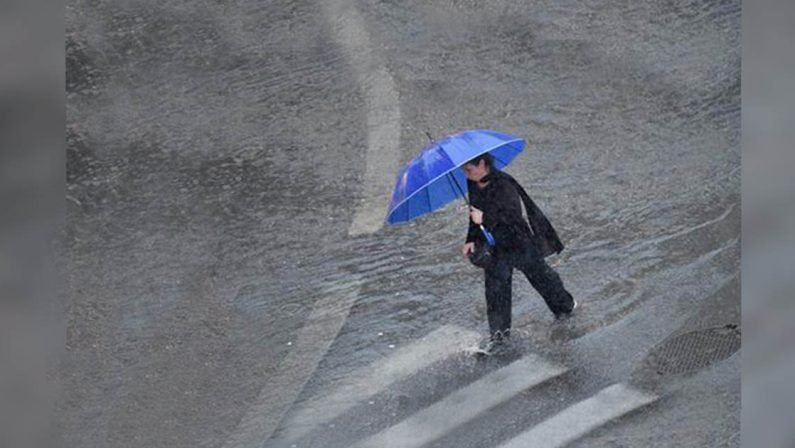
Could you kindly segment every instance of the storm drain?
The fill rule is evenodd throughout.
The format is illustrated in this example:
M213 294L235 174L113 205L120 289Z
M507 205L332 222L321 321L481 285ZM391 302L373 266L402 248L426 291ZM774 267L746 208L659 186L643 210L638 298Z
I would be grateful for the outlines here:
M735 324L725 326L698 330L675 336L664 341L653 350L648 359L653 369L659 374L672 374L688 372L704 368L713 363L728 358L741 347L741 333Z

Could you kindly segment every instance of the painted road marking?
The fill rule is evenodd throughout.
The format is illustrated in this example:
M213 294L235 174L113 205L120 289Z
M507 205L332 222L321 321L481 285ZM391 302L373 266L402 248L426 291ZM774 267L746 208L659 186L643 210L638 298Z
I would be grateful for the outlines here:
M381 432L362 442L356 447L391 448L405 448L420 447L432 442L497 405L508 400L523 391L564 373L568 369L551 363L531 354L502 368L455 392L444 399L415 414L398 424Z
M237 428L224 446L228 448L259 447L270 437L328 350L345 321L353 303L358 296L361 281L352 281L344 287L328 288L328 292L318 302L307 319L307 324L300 330L291 350L279 365L275 373L268 376L255 402L241 420Z
M349 61L364 94L367 112L367 141L366 164L362 187L362 201L357 208L347 233L353 236L377 232L382 227L385 213L384 206L389 203L394 176L398 169L400 126L399 100L394 81L385 64L379 61L371 44L364 21L351 1L339 0L321 1L327 19L332 25L334 39L338 42ZM310 316L308 327L302 328L296 348L281 365L275 378L269 378L255 404L244 417L236 430L228 440L224 447L258 447L270 437L316 368L347 319L351 307L358 295L358 289L352 293L331 296L331 302L319 303Z
M347 377L352 379L327 396L310 401L283 425L286 429L284 439L289 442L296 440L319 426L338 417L348 410L383 391L390 385L407 378L432 364L462 351L462 348L474 344L480 336L476 333L453 325L448 325L435 330L419 340L399 349L389 357L372 365L365 366Z
M633 410L655 401L657 397L624 384L615 384L604 389L593 396L567 408L550 418L502 445L498 448L519 448L534 447L553 448L562 447L581 437L596 428Z
M367 148L364 177L362 183L362 201L357 208L347 233L352 236L373 233L382 228L385 212L384 205L389 203L395 174L398 170L400 134L400 110L395 82L383 62L378 59L370 41L364 21L353 3L343 0L330 0L321 2L326 17L333 29L332 37L340 44L362 89L367 110ZM244 417L225 447L258 447L270 437L314 371L345 322L358 294L358 290L349 294L333 295L337 300L331 307L336 311L331 313L327 304L322 303L311 314L306 328L302 329L299 344L305 343L301 351L293 352L281 365L276 379L269 379L255 404Z
M383 61L381 61L371 43L365 22L355 7L355 2L337 0L319 2L323 5L327 18L333 25L335 38L343 49L364 95L368 130L365 172L362 182L361 199L349 229L349 235L357 235L374 233L382 227L397 173L400 153L400 115L399 99L394 80Z

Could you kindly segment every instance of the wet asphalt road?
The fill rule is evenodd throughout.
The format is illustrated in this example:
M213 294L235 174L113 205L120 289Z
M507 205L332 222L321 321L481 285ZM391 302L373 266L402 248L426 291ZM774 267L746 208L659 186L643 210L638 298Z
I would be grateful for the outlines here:
M647 354L670 334L739 322L740 136L739 2L656 2L649 4L598 2L340 2L122 2L70 1L67 6L67 221L64 244L69 261L67 342L59 375L64 389L58 410L63 446L350 446L401 421L531 352L566 366L568 372L537 388L530 388L435 441L435 446L496 446L609 385L628 382L661 397L647 407L599 427L571 446L739 446L739 354L692 373L660 376L646 368ZM489 127L527 138L529 148L509 168L551 219L568 248L555 261L567 287L583 303L579 316L562 329L554 325L539 296L521 279L514 281L514 317L520 337L513 357L478 362L458 351L416 371L346 409L337 419L315 427L297 422L310 404L446 324L479 334L486 332L481 274L460 257L467 215L455 205L407 226L373 228L385 211L383 176L427 144L426 130L437 136L472 127ZM452 337L449 345L462 349L469 343ZM297 427L306 429L301 437L286 442Z

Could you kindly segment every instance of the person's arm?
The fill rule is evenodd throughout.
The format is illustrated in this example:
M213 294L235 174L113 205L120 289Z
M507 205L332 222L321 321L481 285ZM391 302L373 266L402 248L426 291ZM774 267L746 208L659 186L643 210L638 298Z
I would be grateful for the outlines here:
M481 232L478 225L474 224L470 216L468 230L466 240L465 242L468 243L475 242L478 238L479 233Z

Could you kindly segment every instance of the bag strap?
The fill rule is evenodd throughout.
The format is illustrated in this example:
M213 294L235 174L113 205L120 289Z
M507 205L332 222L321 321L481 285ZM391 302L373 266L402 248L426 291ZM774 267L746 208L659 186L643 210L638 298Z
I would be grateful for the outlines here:
M512 177L509 177L521 198L531 232L534 236L537 233L533 227L531 216L531 208L537 208L537 207L529 196L525 190L517 180Z
M545 256L562 251L564 247L552 225L517 180L509 176L521 198L527 215L527 219L531 233L535 238L537 244L540 244L540 252Z

